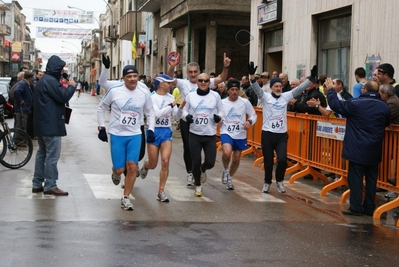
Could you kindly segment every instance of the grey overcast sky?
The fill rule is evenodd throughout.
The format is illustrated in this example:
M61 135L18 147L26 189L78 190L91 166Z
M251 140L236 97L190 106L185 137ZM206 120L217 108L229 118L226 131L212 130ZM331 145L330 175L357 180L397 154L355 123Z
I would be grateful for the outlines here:
M60 52L70 53L73 52L77 53L78 51L77 47L80 47L81 40L73 39L66 39L68 43L60 41L63 39L56 39L36 38L36 31L37 27L57 27L54 23L36 22L33 21L33 9L44 9L69 10L68 6L74 7L88 11L93 11L97 20L101 13L105 13L108 0L66 0L62 1L58 0L19 0L18 2L22 7L22 13L26 16L26 20L30 23L29 27L31 32L31 37L36 39L36 47L43 52L53 53ZM93 24L79 24L80 27L87 29L99 28L97 22ZM63 28L79 29L78 26L67 25ZM10 3L12 0L2 0L6 3ZM61 48L61 46L65 47L67 48Z

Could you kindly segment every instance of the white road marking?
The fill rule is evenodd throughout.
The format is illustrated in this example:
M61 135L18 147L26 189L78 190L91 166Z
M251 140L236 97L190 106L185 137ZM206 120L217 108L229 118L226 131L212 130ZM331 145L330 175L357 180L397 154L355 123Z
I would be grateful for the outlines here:
M111 174L84 174L84 176L88 183L93 193L97 199L120 199L123 194L123 190L121 189L120 185L117 185L117 186L113 184L111 178ZM135 199L133 195L129 196L133 201Z

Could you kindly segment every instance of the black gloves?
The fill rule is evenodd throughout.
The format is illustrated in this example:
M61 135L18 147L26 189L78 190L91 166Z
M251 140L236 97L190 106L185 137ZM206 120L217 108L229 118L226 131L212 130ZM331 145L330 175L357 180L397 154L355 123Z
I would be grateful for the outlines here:
M191 114L188 114L186 117L186 122L189 123L193 123L194 122L193 117Z
M147 133L147 143L153 143L155 140L155 136L153 131L152 130L148 130Z
M248 65L248 73L251 75L255 74L257 67L257 65L255 68L254 63L254 62L251 61Z
M318 76L318 69L316 65L315 64L311 70L311 76L316 78L317 80Z
M98 137L101 141L105 142L108 142L108 138L107 135L106 130L107 129L103 128L99 131L98 136Z
M67 73L63 73L62 76L64 79L68 80L68 74Z
M105 68L108 69L109 69L110 65L110 61L109 56L105 57L105 54L102 54L102 62Z
M318 80L318 69L316 65L315 64L311 70L311 75L308 77L307 78L312 82L314 82Z
M214 113L213 119L214 117L214 122L217 123L219 123L221 121L221 117L219 115L215 114Z

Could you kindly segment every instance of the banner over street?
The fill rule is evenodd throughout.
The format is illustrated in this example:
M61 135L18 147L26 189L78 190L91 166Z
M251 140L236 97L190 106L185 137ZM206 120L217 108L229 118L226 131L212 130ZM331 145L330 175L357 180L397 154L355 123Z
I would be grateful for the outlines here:
M89 29L80 29L60 28L38 27L36 29L36 38L48 38L69 39L91 39L92 35L92 31Z

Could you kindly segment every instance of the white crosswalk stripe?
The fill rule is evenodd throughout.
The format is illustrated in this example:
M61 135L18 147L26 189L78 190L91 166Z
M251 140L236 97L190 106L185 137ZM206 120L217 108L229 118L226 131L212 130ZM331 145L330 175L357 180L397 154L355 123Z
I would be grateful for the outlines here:
M187 187L185 179L174 176L169 176L166 185L165 192L170 199L181 202L214 202L207 192L215 189L210 187L209 182L216 186L220 185L220 190L227 190L225 185L221 183L220 177L208 177L208 181L203 186L203 197L198 197L194 196L195 186ZM239 196L251 202L263 202L286 203L284 200L284 194L279 193L274 182L270 193L266 194L261 192L261 188L256 187L249 184L233 178L235 190L230 192ZM96 199L106 199L111 200L120 199L123 193L123 189L119 186L115 186L112 182L109 174L84 174L84 177ZM19 185L16 189L15 197L19 198L40 199L55 199L54 195L32 194L32 175L19 179ZM293 184L285 183L288 194L296 194L296 192L312 196L319 198L320 191L312 186L297 181ZM145 182L150 181L154 190L154 196L156 196L156 192L159 181L158 176L153 176L149 175L145 180L139 179L136 180L135 188L140 187L145 187ZM336 203L335 198L331 199L327 198L322 200L325 204ZM136 199L131 193L131 200ZM134 194L135 189L132 190Z
M213 202L212 200L204 195L202 197L198 197L194 196L195 186L191 186L191 188L187 188L185 181L174 176L169 176L166 185L165 191L169 197L170 197L177 201L183 201L204 202ZM203 186L203 194L206 194L206 186ZM151 180L158 182L155 177Z
M117 186L114 185L111 180L111 174L84 174L84 176L90 187L93 193L97 199L120 199L123 194L123 190L121 189L119 185ZM131 200L135 199L133 195L131 195L130 198Z
M233 192L236 193L242 197L252 202L268 202L285 203L285 201L274 196L274 195L270 194L262 193L261 188L257 188L241 181L233 178L234 190ZM222 184L220 178L212 178L214 177L210 178L217 183L221 183L219 184L224 188L226 188L226 186ZM276 193L281 194L277 192L277 190L276 189Z

